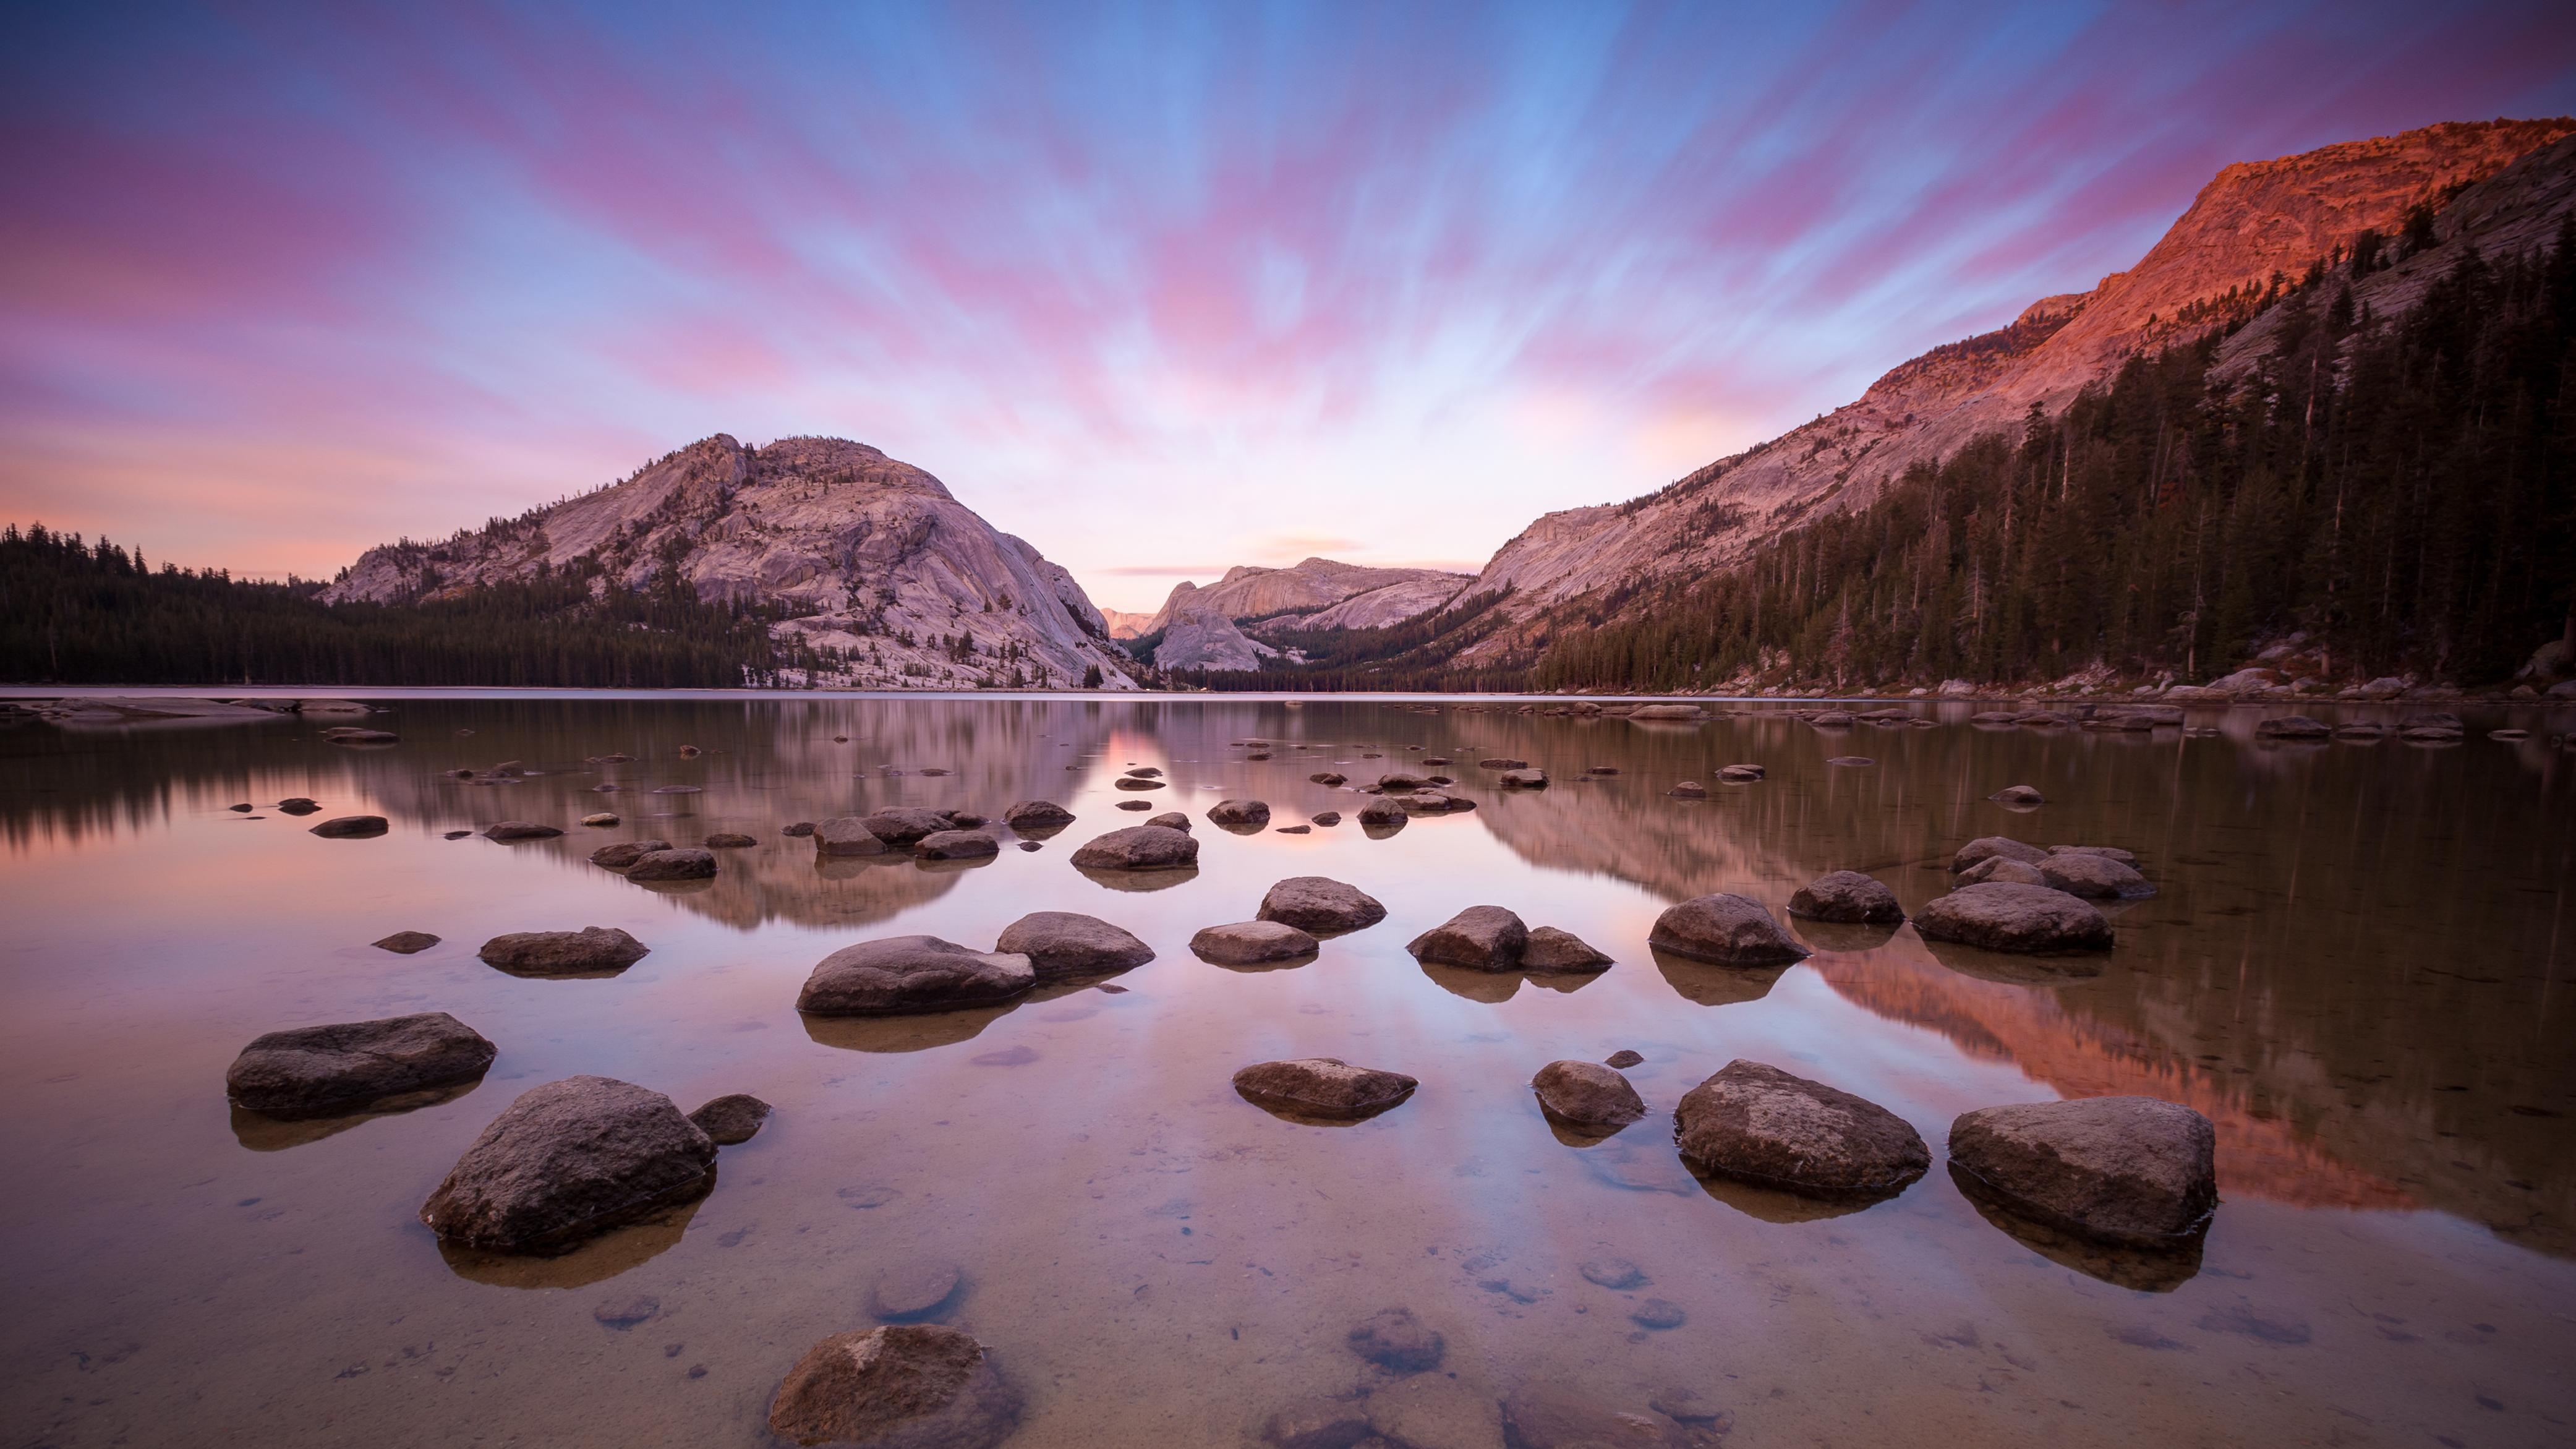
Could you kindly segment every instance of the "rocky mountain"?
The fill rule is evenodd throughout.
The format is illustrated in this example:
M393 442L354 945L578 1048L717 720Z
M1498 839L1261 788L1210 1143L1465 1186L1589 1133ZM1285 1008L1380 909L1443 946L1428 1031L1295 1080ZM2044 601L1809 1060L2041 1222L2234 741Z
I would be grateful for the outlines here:
M2528 247L2556 224L2576 168L2576 119L2452 123L2223 169L2136 267L2104 278L2087 292L2041 298L2005 328L1934 349L1887 372L1854 403L1631 502L1549 513L1501 548L1466 594L1513 591L1503 607L1520 626L1491 633L1459 656L1462 664L1495 661L1526 651L1549 609L1593 592L1722 569L1787 528L1827 511L1864 508L1912 464L1941 460L1981 433L2014 432L2033 404L2052 414L2132 357L2190 341L2257 316L2279 285L2371 234L2394 240L2419 208L2440 210L2439 246L2372 277L2359 299L2384 314L2409 304L2464 246ZM2229 341L2236 356L2259 354L2267 334L2252 326Z
M370 550L324 592L323 601L403 604L460 597L480 588L570 574L588 578L593 594L681 585L701 600L757 608L772 616L771 633L810 647L823 662L806 683L867 688L1134 687L1131 658L1111 642L1107 624L1069 573L958 502L937 478L868 446L839 439L794 436L755 449L721 434L679 449L614 485L435 543L402 542Z
M1100 612L1111 638L1121 640L1137 638L1146 633L1155 616L1151 613L1121 611L1103 608Z
M1234 567L1211 587L1181 582L1136 637L1160 636L1152 657L1158 667L1215 670L1248 670L1284 652L1273 640L1288 631L1380 628L1435 611L1458 596L1471 577L1432 569L1372 568L1312 556L1289 568Z

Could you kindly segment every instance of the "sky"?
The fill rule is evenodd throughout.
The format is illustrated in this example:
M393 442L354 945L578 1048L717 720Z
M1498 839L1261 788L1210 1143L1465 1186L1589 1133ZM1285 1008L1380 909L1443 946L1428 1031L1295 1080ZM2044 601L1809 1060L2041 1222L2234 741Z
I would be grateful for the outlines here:
M1175 581L1309 556L1472 570L1541 512L1630 498L1850 400L1887 367L2133 263L2220 166L2445 120L2576 113L2576 7L2562 4L1677 5L713 5L252 4L150 8L91 1L11 5L0 18L0 514L140 545L152 561L326 578L372 543L442 535L601 485L696 437L849 436L936 474L963 503L1070 568L1103 607L1151 611Z

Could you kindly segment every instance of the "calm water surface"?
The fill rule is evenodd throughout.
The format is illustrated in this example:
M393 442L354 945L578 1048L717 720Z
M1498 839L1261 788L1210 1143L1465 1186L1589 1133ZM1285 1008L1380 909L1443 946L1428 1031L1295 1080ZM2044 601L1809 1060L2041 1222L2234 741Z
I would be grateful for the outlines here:
M2544 1444L2576 1440L2576 754L2544 747L2576 714L2518 716L2536 739L2415 745L2259 746L2241 708L2218 739L1975 728L1815 730L1778 715L1689 726L1370 703L798 700L404 699L396 748L337 749L307 720L219 728L0 732L0 1142L15 1188L0 1201L0 1434L21 1445L574 1443L757 1446L779 1376L818 1337L863 1325L876 1278L925 1258L958 1264L968 1283L951 1313L1029 1393L1021 1445L1240 1444L1285 1401L1372 1381L1341 1341L1359 1317L1403 1304L1447 1335L1449 1372L1497 1395L1530 1378L1575 1379L1622 1407L1686 1386L1732 1415L1732 1444ZM1669 1112L1684 1090L1737 1056L1767 1061L1884 1103L1939 1147L1956 1112L2005 1102L2140 1092L2191 1103L2217 1123L2223 1203L2196 1272L2175 1282L1999 1230L1937 1170L1894 1201L1845 1214L1692 1180L1673 1156ZM457 1156L519 1091L573 1073L606 1073L696 1102L747 1090L778 1108L695 1208L548 1262L447 1256L414 1214ZM1664 904L1719 889L1771 903L1827 869L1871 871L1913 909L1945 889L1948 852L1981 833L2132 848L2162 894L2117 911L2118 946L2093 975L2058 975L1889 933L1799 929L1818 954L1777 974L1656 962L1644 939ZM887 1023L805 1022L792 1001L818 958L857 939L923 931L978 947L1036 908L1098 913L1161 953L1111 985L1052 988L1009 1009ZM223 1069L261 1031L437 1008L500 1045L480 1087L420 1111L289 1127L232 1114ZM1324 768L1363 778L1440 754L1483 808L1371 839L1356 827L1236 836L1203 823L1196 877L1152 891L1104 887L1068 864L1081 839L1131 822L1110 782L1130 764L1169 771L1157 809L1263 797L1284 823L1363 799L1307 781ZM817 860L779 825L895 803L986 811L1039 796L1081 817L1041 849L966 868ZM1391 913L1296 969L1237 972L1192 957L1193 930L1250 917L1271 881L1313 872L1358 884ZM1559 982L1421 968L1403 942L1480 902L1571 930L1618 958L1600 977ZM1239 1065L1328 1054L1421 1077L1409 1104L1358 1127L1293 1126L1230 1092ZM1560 1141L1525 1086L1544 1062L1626 1049L1654 1115L1598 1146ZM600 925L630 929L653 953L614 979L519 980L474 959L493 933ZM652 891L586 863L603 842L718 830L759 836L701 890ZM292 818L225 808L300 794L395 822L379 840L321 840ZM1472 763L1496 754L1548 767L1555 789L1506 797ZM508 818L571 826L561 839L514 845L442 836ZM1635 1261L1652 1283L1616 1293L1577 1272L1605 1256ZM507 787L441 777L513 758L542 773ZM592 1310L642 1294L659 1313L619 1331ZM446 938L411 958L366 943L406 928ZM1983 798L2021 782L2051 802L2021 815ZM1718 764L1765 763L1766 783L1716 787ZM1632 1322L1645 1298L1681 1305L1680 1328Z

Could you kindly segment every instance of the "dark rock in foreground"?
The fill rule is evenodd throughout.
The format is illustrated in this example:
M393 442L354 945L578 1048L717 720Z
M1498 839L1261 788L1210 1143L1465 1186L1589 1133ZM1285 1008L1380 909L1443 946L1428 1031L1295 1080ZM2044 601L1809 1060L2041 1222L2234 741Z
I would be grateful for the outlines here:
M827 1016L881 1016L919 1014L999 1004L1021 996L1035 985L1036 973L1028 958L1018 954L982 953L927 935L909 935L863 942L832 953L815 966L797 999L798 1011Z
M735 1093L712 1099L687 1115L718 1146L736 1145L748 1141L757 1134L766 1118L773 1110L770 1104L752 1095Z
M1196 865L1200 845L1188 832L1150 824L1109 831L1076 850L1071 861L1077 867L1102 870L1151 870Z
M1845 870L1828 873L1793 893L1787 908L1792 916L1832 923L1897 924L1905 919L1902 908L1891 890L1878 880L1863 873Z
M564 1251L599 1232L705 1194L712 1184L716 1145L666 1097L630 1083L597 1076L578 1076L538 1086L523 1094L485 1129L419 1211L421 1220L442 1238L466 1246L513 1254Z
M2119 1246L2153 1248L2177 1245L2204 1230L2217 1204L2213 1125L2188 1106L2151 1098L2127 1096L2005 1106L1972 1111L1955 1119L1949 1137L1949 1160L1964 1186L2017 1214L2066 1232Z
M1237 966L1257 965L1300 958L1317 952L1320 944L1309 933L1280 921L1254 921L1207 927L1195 933L1190 943L1193 953L1214 964Z
M1436 1368L1445 1356L1445 1341L1442 1335L1421 1322L1411 1309L1398 1307L1376 1312L1349 1331L1347 1341L1352 1351L1367 1361L1401 1374L1420 1373Z
M1387 913L1383 904L1349 884L1318 876L1300 876L1280 880L1267 892L1256 915L1256 920L1281 922L1307 932L1348 932L1371 926L1384 919Z
M1577 1127L1598 1130L1617 1130L1645 1116L1646 1107L1638 1093L1620 1072L1603 1064L1577 1060L1558 1060L1540 1069L1531 1084L1544 1111L1552 1118Z
M1923 938L2006 952L2050 954L2109 950L2113 942L2112 927L2099 910L2080 898L2048 886L1988 881L1964 886L1927 904L1915 917L1915 928Z
M253 1040L232 1063L226 1074L228 1098L240 1107L276 1118L311 1118L353 1110L378 1099L478 1079L498 1054L495 1045L444 1011L373 1020L315 1026L267 1033Z
M1929 1169L1928 1147L1910 1125L1872 1102L1767 1065L1739 1059L1693 1088L1677 1107L1675 1137L1684 1164L1701 1176L1722 1176L1814 1197L1874 1198L1899 1192Z
M1305 1116L1358 1121L1404 1102L1418 1086L1418 1079L1400 1073L1354 1067L1337 1058L1307 1058L1260 1063L1240 1069L1231 1080L1239 1095L1267 1109Z
M1503 906L1472 906L1408 943L1406 950L1420 962L1491 971L1505 971L1519 969L1531 937L1521 918Z
M1022 1405L1018 1391L994 1369L972 1335L940 1325L915 1323L838 1334L816 1343L786 1375L768 1412L770 1432L796 1444L850 1443L894 1449L993 1449L1018 1427Z
M417 953L438 945L442 938L430 933L415 931L400 931L372 943L374 947L394 953L408 955Z
M1760 903L1740 894L1712 893L1681 902L1663 911L1649 937L1651 947L1690 959L1726 965L1751 966L1785 964L1806 958L1811 952L1792 938Z
M718 863L713 851L700 847L653 850L640 855L626 873L628 880L637 882L678 881L713 878L718 872Z
M646 854L673 848L668 840L651 840L620 843L602 847L592 852L589 857L592 863L610 869L623 869L631 867Z
M491 966L517 975L546 976L623 970L649 953L649 949L623 929L591 927L576 931L509 933L489 939L478 951L478 957Z
M309 833L325 838L339 839L381 836L389 831L389 823L385 816L374 815L354 815L332 818L311 827Z
M1153 950L1133 934L1095 917L1073 912L1045 911L1027 914L1004 929L996 943L996 953L1026 956L1039 979L1127 970L1155 959Z

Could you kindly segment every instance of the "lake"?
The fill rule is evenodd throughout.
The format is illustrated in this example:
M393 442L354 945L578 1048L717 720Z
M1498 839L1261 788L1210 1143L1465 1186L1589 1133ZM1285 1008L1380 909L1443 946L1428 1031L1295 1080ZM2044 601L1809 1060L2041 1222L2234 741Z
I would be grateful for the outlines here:
M929 1264L961 1274L942 1320L974 1333L1028 1401L1016 1446L1251 1444L1281 1406L1389 1386L1345 1341L1360 1319L1400 1305L1442 1335L1453 1413L1407 1431L1414 1449L1491 1449L1493 1400L1530 1381L1565 1382L1619 1410L1693 1394L1703 1443L2563 1445L2576 1438L2576 1008L2576 751L2550 748L2576 712L2468 708L2460 744L2258 741L2253 707L2194 712L2217 736L1972 726L1967 704L1916 705L1938 728L1815 729L1770 704L1698 725L1519 711L1522 701L411 697L366 720L403 742L356 750L320 738L331 717L204 727L0 730L7 1201L1 1404L13 1444L768 1444L763 1417L785 1371L820 1337L866 1326L879 1280ZM446 1252L416 1213L468 1144L521 1091L587 1072L698 1102L749 1091L777 1109L700 1202L548 1260ZM2160 893L2117 907L2110 954L2049 967L1876 931L1788 923L1816 954L1767 973L1657 960L1645 938L1665 905L1723 889L1772 906L1826 870L1868 871L1913 911L1948 888L1951 852L1987 834L2132 849ZM1950 1119L1971 1108L2114 1093L2186 1102L2216 1124L2222 1202L2197 1262L2152 1271L1999 1228L1940 1169ZM1933 1145L1934 1170L1894 1199L1852 1212L1691 1177L1670 1137L1680 1094L1737 1057L1770 1063L1887 1106ZM1138 934L1158 959L1111 979L1048 985L1009 1008L875 1021L799 1017L797 988L826 953L872 937L926 932L983 950L1024 912L1091 912ZM409 1112L281 1124L227 1106L225 1067L263 1031L447 1010L500 1047L479 1087ZM1377 837L1352 822L1302 835L1196 827L1201 864L1186 880L1096 880L1067 859L1089 836L1139 820L1112 781L1133 765L1167 771L1156 810L1259 797L1282 826L1368 799L1307 777L1411 768L1434 755L1478 806ZM781 826L898 804L985 812L1036 797L1077 814L1064 833L981 864L824 860ZM1272 881L1314 873L1357 884L1390 914L1289 969L1228 970L1190 953L1199 927L1250 919ZM1477 903L1571 931L1617 960L1597 977L1523 977L1417 965L1404 943ZM1420 1077L1411 1101L1356 1126L1286 1122L1233 1093L1238 1066L1322 1054ZM1545 1062L1624 1050L1649 1117L1601 1142L1559 1136L1527 1085ZM476 959L493 934L599 925L630 930L651 953L615 977L525 980ZM714 881L647 889L586 860L603 843L747 832ZM1523 758L1554 776L1546 791L1497 790L1480 757ZM378 839L316 838L311 820L366 811L393 822ZM516 845L447 834L516 818L568 829ZM443 938L410 957L368 944L403 929ZM446 776L507 760L532 772L514 784ZM1985 798L2014 783L2049 801L2017 812ZM1609 1259L1636 1266L1624 1289L1582 1273ZM1718 785L1716 767L1762 763L1761 783ZM307 821L265 807L300 794L324 807Z

